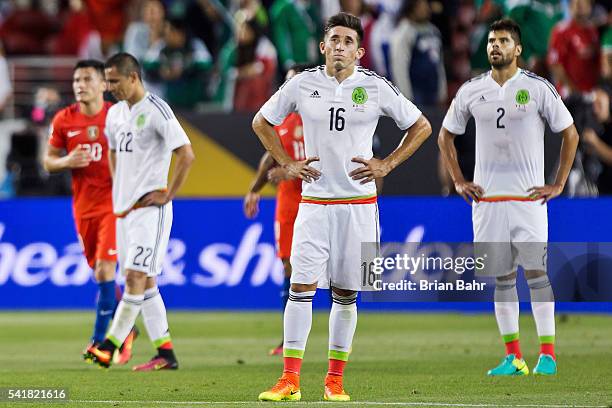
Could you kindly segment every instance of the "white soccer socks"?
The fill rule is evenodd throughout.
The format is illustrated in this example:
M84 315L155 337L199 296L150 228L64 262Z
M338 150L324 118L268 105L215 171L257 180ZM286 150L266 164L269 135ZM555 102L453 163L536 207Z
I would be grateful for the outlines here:
M520 350L519 335L519 306L518 295L516 287L516 278L512 279L501 279L497 278L494 296L494 300L495 314L499 330L505 344L507 355L514 354L518 359L522 358L522 354Z
M312 301L316 291L298 292L291 290L289 292L289 299L285 308L284 315L284 338L283 351L284 357L288 357L302 359L312 324Z
M156 348L158 348L171 340L170 336L166 310L162 297L157 286L146 290L144 294L144 301L142 305L142 314L145 327L150 339Z
M121 346L133 327L139 313L140 313L144 299L144 294L134 295L128 293L124 293L115 313L110 330L107 335L107 338L117 347Z
M550 355L555 358L554 350L555 334L555 309L554 296L550 282L547 275L544 275L536 278L527 280L530 289L531 303L533 316L535 321L541 347L541 353Z
M519 304L518 295L516 287L516 278L504 280L497 278L494 294L494 298L495 314L500 333L502 336L519 332Z
M332 291L332 304L329 319L329 358L337 360L347 361L357 324L357 293L347 296L341 296Z

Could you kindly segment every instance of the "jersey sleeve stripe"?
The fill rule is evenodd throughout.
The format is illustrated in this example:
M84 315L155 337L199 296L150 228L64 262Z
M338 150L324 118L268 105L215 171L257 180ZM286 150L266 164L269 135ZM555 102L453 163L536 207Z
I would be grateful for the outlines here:
M151 95L154 99L167 114L170 118L174 118L175 117L172 110L168 104L163 100L155 95Z
M157 96L153 94L149 95L156 101L157 101L161 108L165 110L169 117L170 115L171 119L173 117L173 113L172 110L166 102Z
M168 114L156 100L151 97L149 97L149 101L159 110L162 115L166 120L170 120L171 118Z
M485 78L489 75L490 71L487 71L472 78L463 83L459 88L456 93L456 94L460 93L458 92L467 85L471 83Z
M544 83L551 91L555 97L555 98L559 98L559 94L558 93L554 87L550 82L543 78L535 74L528 71L523 70L522 73L528 77L534 79L538 80Z
M362 68L358 68L358 71L368 76L372 76L383 80L393 91L396 95L399 95L400 93L399 89L392 84L389 80L384 77L379 75L372 71Z

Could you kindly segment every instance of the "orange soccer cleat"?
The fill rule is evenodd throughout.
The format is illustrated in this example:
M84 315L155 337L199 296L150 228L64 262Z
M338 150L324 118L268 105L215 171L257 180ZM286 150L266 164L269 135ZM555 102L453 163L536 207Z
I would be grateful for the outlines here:
M260 393L258 399L261 401L299 401L301 398L301 393L299 387L299 377L297 374L285 373L270 390Z
M328 374L325 379L324 399L327 401L342 402L350 401L350 397L345 391L343 387L343 377L335 375Z

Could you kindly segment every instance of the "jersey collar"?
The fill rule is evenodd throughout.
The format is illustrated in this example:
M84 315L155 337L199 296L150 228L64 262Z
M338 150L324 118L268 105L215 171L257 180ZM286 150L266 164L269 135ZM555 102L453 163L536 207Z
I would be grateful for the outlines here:
M146 91L142 99L130 107L126 104L128 107L130 111L132 111L142 104L150 95L150 92Z
M504 88L516 80L519 76L523 70L521 68L517 68L517 70L515 74L510 78L501 86L493 79L492 75L492 71L491 69L488 73L489 80L494 83L497 87L502 88Z
M324 75L326 76L328 80L333 81L335 85L341 85L349 81L349 82L357 77L358 73L357 65L355 65L352 74L348 77L341 83L338 83L335 77L331 76L327 73L327 69L325 67L323 70Z

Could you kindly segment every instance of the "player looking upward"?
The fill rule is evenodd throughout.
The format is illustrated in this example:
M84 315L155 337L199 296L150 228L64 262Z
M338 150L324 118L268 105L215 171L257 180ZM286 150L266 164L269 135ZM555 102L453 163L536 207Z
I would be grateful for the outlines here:
M291 286L284 314L284 374L271 389L258 395L260 400L300 400L300 369L312 320L312 302L317 286L332 289L332 306L329 319L329 366L324 389L324 399L335 401L346 401L350 399L343 386L343 375L357 322L357 292L361 290L360 259L362 242L379 242L378 213L375 178L383 177L413 154L431 133L430 124L417 108L410 102L387 80L354 64L366 52L361 46L363 31L359 17L341 12L327 20L324 37L319 50L325 57L325 65L304 71L286 82L264 105L253 120L253 129L276 162L287 171L289 177L302 179L302 198L295 223L290 262L292 267ZM383 160L373 158L372 147L373 134L381 115L392 117L400 128L407 131L398 148ZM305 160L295 160L288 155L274 129L292 112L299 113L303 121Z
M499 329L506 346L506 356L500 365L490 370L488 375L527 375L529 370L522 356L519 344L519 305L516 284L516 267L522 265L530 290L532 310L541 345L539 359L533 374L552 375L557 372L554 348L555 329L553 292L546 271L546 243L548 239L547 202L561 194L573 162L578 141L578 136L571 116L554 87L544 79L517 67L517 60L522 51L520 27L511 20L503 19L495 22L489 27L487 51L491 70L465 83L458 91L443 122L438 141L443 158L457 190L472 206L474 242L488 244L496 253L495 265L482 272L497 277L494 297L495 313ZM453 140L457 134L463 134L470 115L474 117L476 125L476 163L473 183L465 180L459 166ZM544 181L544 139L545 121L553 131L562 135L560 163L554 184L546 185Z
M283 311L289 297L291 271L290 256L295 221L301 199L302 181L298 178L289 178L286 169L278 165L267 151L260 160L256 175L244 200L244 212L248 219L252 219L256 217L259 211L260 192L268 180L277 185L275 220L274 227L277 255L282 261L284 269L284 280L281 292ZM303 128L300 116L295 112L288 115L281 125L274 127L282 143L285 150L294 160L304 160ZM296 64L287 71L286 80L288 80L305 69L312 69L317 65L303 64ZM283 341L280 345L270 350L269 355L283 355ZM380 143L378 136L374 135L373 151L374 157L378 158L377 148ZM382 178L375 179L378 194L381 190L383 182Z
M142 82L140 65L134 57L126 53L120 53L111 57L106 63L105 73L109 89L119 101L109 111L106 122L106 133L110 148L110 164L113 175L113 208L117 217L117 241L120 270L126 277L126 289L110 329L103 343L92 351L99 366L109 367L111 354L120 345L141 311L147 332L158 353L147 363L134 367L134 371L147 371L178 368L169 331L166 309L156 283L156 276L160 274L169 239L172 222L172 200L185 180L194 158L189 140L169 106L157 96L146 92ZM168 172L173 153L176 158L172 180L168 183Z
M52 120L49 142L43 160L45 169L50 172L70 170L72 174L73 206L73 214L77 232L89 265L94 271L94 278L98 285L96 316L93 333L90 343L86 348L83 355L85 360L90 361L93 357L89 351L90 346L99 344L103 340L117 303L115 278L116 262L115 227L115 216L112 210L112 182L108 164L108 144L103 132L107 113L112 104L104 101L103 96L105 89L104 64L96 60L81 60L74 66L72 86L76 102L58 112ZM117 362L125 363L131 358L132 342L137 332L133 331L127 338Z

